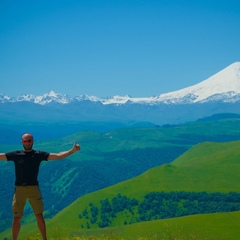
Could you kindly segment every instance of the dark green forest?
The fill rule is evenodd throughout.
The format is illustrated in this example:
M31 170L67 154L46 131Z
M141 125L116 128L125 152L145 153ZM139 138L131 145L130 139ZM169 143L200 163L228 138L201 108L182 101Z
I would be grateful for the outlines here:
M144 196L143 202L133 198L129 198L120 194L111 199L106 198L100 201L99 207L89 202L89 206L79 214L79 218L85 218L87 222L86 226L81 225L81 228L91 228L92 224L97 224L98 227L102 228L110 226L113 221L121 214L124 216L124 214L131 215L131 220L129 221L123 219L125 225L138 222L155 220L160 219L164 219L177 217L198 214L203 214L221 212L228 212L240 210L240 194L235 192L223 193L217 192L213 193L201 192L188 192L182 191L178 192L152 192Z

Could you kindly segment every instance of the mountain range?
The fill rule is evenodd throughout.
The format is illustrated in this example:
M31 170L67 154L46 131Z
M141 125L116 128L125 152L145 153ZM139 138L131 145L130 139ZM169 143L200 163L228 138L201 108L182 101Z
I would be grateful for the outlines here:
M95 96L81 95L73 97L51 91L40 96L36 96L31 94L26 94L16 97L9 97L0 93L0 109L2 113L2 119L7 120L13 120L13 115L15 120L22 120L27 117L30 120L43 120L50 119L55 120L92 121L108 121L125 122L134 121L151 122L157 124L173 124L196 120L196 119L209 116L213 114L228 112L235 113L240 113L240 62L235 62L207 79L197 84L177 91L161 94L158 96L139 98L134 98L130 96L116 96L105 98L99 98Z
M171 103L174 104L191 103L215 101L232 102L240 101L240 62L236 62L205 80L193 86L188 87L177 91L161 94L157 96L141 98L133 98L130 96L116 96L105 98L99 98L94 96L82 95L74 97L71 97L64 94L55 93L54 90L40 96L36 96L31 94L25 94L21 96L15 97L9 97L0 93L0 99L1 103L10 102L18 102L25 101L32 102L38 104L44 105L53 102L64 104L68 104L72 102L90 101L95 102L99 102L105 105L108 104L124 104L129 103L156 104L162 103L169 104Z

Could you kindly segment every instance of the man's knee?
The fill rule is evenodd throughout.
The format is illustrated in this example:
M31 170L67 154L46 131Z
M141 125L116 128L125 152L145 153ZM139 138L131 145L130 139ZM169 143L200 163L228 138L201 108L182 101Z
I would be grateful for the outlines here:
M42 213L38 214L35 214L36 219L39 220L44 220L44 218Z

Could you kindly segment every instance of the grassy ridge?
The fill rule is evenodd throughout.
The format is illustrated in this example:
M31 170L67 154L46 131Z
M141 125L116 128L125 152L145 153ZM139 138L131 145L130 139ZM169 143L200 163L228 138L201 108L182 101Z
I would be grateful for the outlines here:
M233 240L240 236L240 231L239 227L238 220L240 216L240 212L232 212L230 213L222 213L212 214L196 215L164 220L160 220L131 225L124 227L124 236L146 236L148 240L149 238L156 239L196 239L200 240L205 239L214 240L222 240L220 239L229 240ZM154 238L157 234L158 238Z
M139 176L93 193L85 195L74 202L62 211L57 214L54 218L48 221L49 236L53 236L58 232L67 236L75 232L81 233L81 224L86 224L86 219L79 219L79 214L91 203L98 205L100 200L107 198L111 199L119 193L131 198L142 199L146 193L157 191L190 191L199 192L203 191L212 192L230 192L232 191L239 192L240 150L239 145L240 141L224 143L204 143L196 145L170 164L166 164L149 170ZM217 236L222 236L226 234L234 236L239 236L234 222L239 215L239 211L234 213L214 214L206 215L192 216L174 219L135 224L131 226L123 226L122 220L114 223L121 229L126 229L123 231L130 231L125 235L134 236L134 232L140 225L145 234L159 232L159 226L166 224L172 225L173 229L173 234L179 232L178 225L181 229L186 227L186 234L190 231L200 230L198 235L205 234L214 236L217 232L222 233ZM32 226L23 226L22 236L26 232L31 233ZM94 230L83 230L84 233L90 231ZM229 221L224 220L224 215ZM208 223L213 226L208 227ZM229 240L235 238L225 238ZM220 227L226 224L224 228ZM2 233L0 236L6 236Z
M240 211L236 212L198 215L168 219L145 222L124 226L115 227L103 229L91 229L83 231L75 231L74 234L84 239L93 239L104 240L108 239L117 240L131 239L132 240L136 239L141 240L198 240L236 240L240 235L239 223ZM57 238L65 236L65 228L61 228L59 224L55 229L51 236Z

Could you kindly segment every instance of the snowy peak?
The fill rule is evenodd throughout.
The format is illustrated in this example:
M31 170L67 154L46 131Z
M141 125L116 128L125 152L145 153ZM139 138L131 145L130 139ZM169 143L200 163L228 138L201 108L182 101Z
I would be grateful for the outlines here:
M36 101L35 103L47 104L48 103L55 102L59 103L66 104L71 102L71 97L70 99L67 95L63 94L58 94L53 91L49 91L51 92L47 93L42 96L40 96L36 97Z
M15 100L18 101L27 101L32 102L38 104L43 104L41 105L47 104L52 102L56 102L64 104L65 103L69 103L70 101L69 97L66 95L58 94L53 91L51 91L47 93L40 96L36 96L31 94L25 94L16 98Z
M189 103L193 102L202 102L210 100L225 100L227 101L231 99L236 99L235 100L240 98L240 62L236 62L227 67L209 78L197 84L177 91L171 92L165 94L161 94L158 99L164 102L170 102L175 103L180 101L180 102L184 101Z

